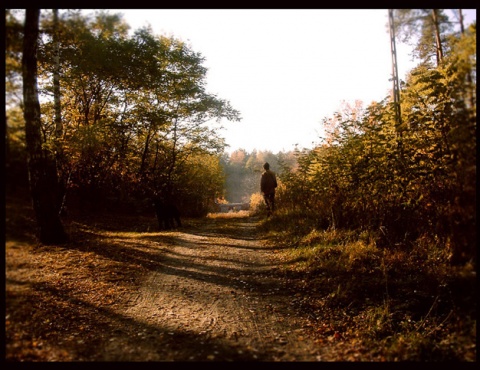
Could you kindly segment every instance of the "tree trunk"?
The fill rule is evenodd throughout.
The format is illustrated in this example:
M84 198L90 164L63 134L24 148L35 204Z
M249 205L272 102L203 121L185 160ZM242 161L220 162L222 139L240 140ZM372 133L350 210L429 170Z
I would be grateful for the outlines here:
M475 106L475 99L473 91L473 80L472 76L471 71L469 71L466 76L467 80L466 97L467 95L466 101L470 103L469 104L468 108L471 109ZM463 14L462 9L458 9L459 15L459 20L461 33L462 37L465 33L464 24Z
M463 36L464 32L464 28L463 15L462 9L458 9L459 15L459 20L461 33Z
M42 147L40 105L38 97L37 78L37 55L40 9L26 9L22 65L23 71L23 89L26 142L28 154L28 164L30 188L34 211L40 231L39 239L42 244L56 244L64 242L68 239L60 219L58 205L58 186L55 157L52 153Z
M432 16L435 32L436 47L437 67L439 66L442 61L443 57L443 50L441 41L440 30L437 12L437 9L432 9Z
M61 114L60 82L60 68L59 53L58 20L58 9L53 9L53 32L54 54L54 69L53 80L54 94L55 126L55 135L57 140L61 139L63 132L63 128Z
M60 69L60 52L59 29L58 9L53 9L53 25L52 34L54 50L54 60L53 83L54 106L55 140L55 146L54 144L57 170L57 175L59 178L58 201L59 213L61 214L65 212L64 206L65 206L68 177L64 172L65 166L62 166L63 152L62 140L63 132L63 125L61 113Z

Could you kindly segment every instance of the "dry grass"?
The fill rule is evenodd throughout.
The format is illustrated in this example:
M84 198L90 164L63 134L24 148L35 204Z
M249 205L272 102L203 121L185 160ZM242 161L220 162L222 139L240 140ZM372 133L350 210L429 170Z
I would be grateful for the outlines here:
M373 235L344 230L318 230L307 220L301 220L278 213L273 218L264 220L262 226L274 244L283 248L287 260L296 261L288 265L287 274L301 282L297 288L304 298L295 302L310 310L320 331L325 331L325 322L329 322L329 329L334 337L344 339L346 348L350 347L370 353L372 361L476 361L476 272L471 263L461 267L452 267L447 264L446 251L442 246L422 239L414 245L383 249L377 248Z
M216 219L223 219L242 218L246 218L251 216L251 215L250 211L245 210L242 210L238 211L234 211L222 213L209 213L207 214L207 218Z

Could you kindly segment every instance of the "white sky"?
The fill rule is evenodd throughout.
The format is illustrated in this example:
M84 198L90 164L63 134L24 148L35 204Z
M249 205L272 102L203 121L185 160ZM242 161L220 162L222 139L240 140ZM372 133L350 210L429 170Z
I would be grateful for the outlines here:
M392 63L387 9L163 9L108 9L112 13L122 13L133 31L149 24L156 35L173 36L186 42L194 52L200 52L205 59L204 66L208 69L207 80L207 92L229 101L233 107L241 112L242 121L238 122L224 121L225 129L222 133L230 147L229 152L241 148L248 150L269 150L273 152L293 150L295 146L311 148L313 143L319 141L322 119L330 116L339 109L342 101L353 102L361 99L366 106L374 100L378 101L389 95L392 87ZM411 61L409 46L396 42L399 78L404 80L406 73L417 64ZM465 12L466 25L476 18L476 10Z

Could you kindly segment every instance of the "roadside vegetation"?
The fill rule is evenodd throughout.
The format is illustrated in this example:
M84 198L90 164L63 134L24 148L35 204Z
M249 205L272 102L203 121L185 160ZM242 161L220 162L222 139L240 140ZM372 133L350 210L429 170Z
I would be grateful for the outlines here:
M460 266L451 266L443 246L419 239L407 248L403 246L389 248L379 247L370 233L344 230L319 230L315 228L315 222L280 211L272 217L262 221L261 228L269 237L269 243L277 248L284 255L285 261L294 261L285 265L285 273L292 283L292 303L309 312L320 340L341 341L354 353L368 354L373 361L476 361L476 268L470 263Z

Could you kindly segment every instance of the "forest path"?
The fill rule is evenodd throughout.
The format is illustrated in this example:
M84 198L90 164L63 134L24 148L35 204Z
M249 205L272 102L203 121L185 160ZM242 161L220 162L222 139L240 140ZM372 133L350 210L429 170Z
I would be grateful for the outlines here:
M266 246L259 237L256 229L258 218L238 218L209 219L201 225L167 233L169 242L152 240L150 248L158 248L157 267L146 275L137 293L130 297L124 316L134 321L143 323L143 331L138 334L135 345L127 338L120 337L110 341L112 347L104 351L107 361L311 361L322 361L322 347L309 337L307 320L297 315L291 304L291 296L287 291L273 247ZM118 347L118 341L123 341L124 345Z

